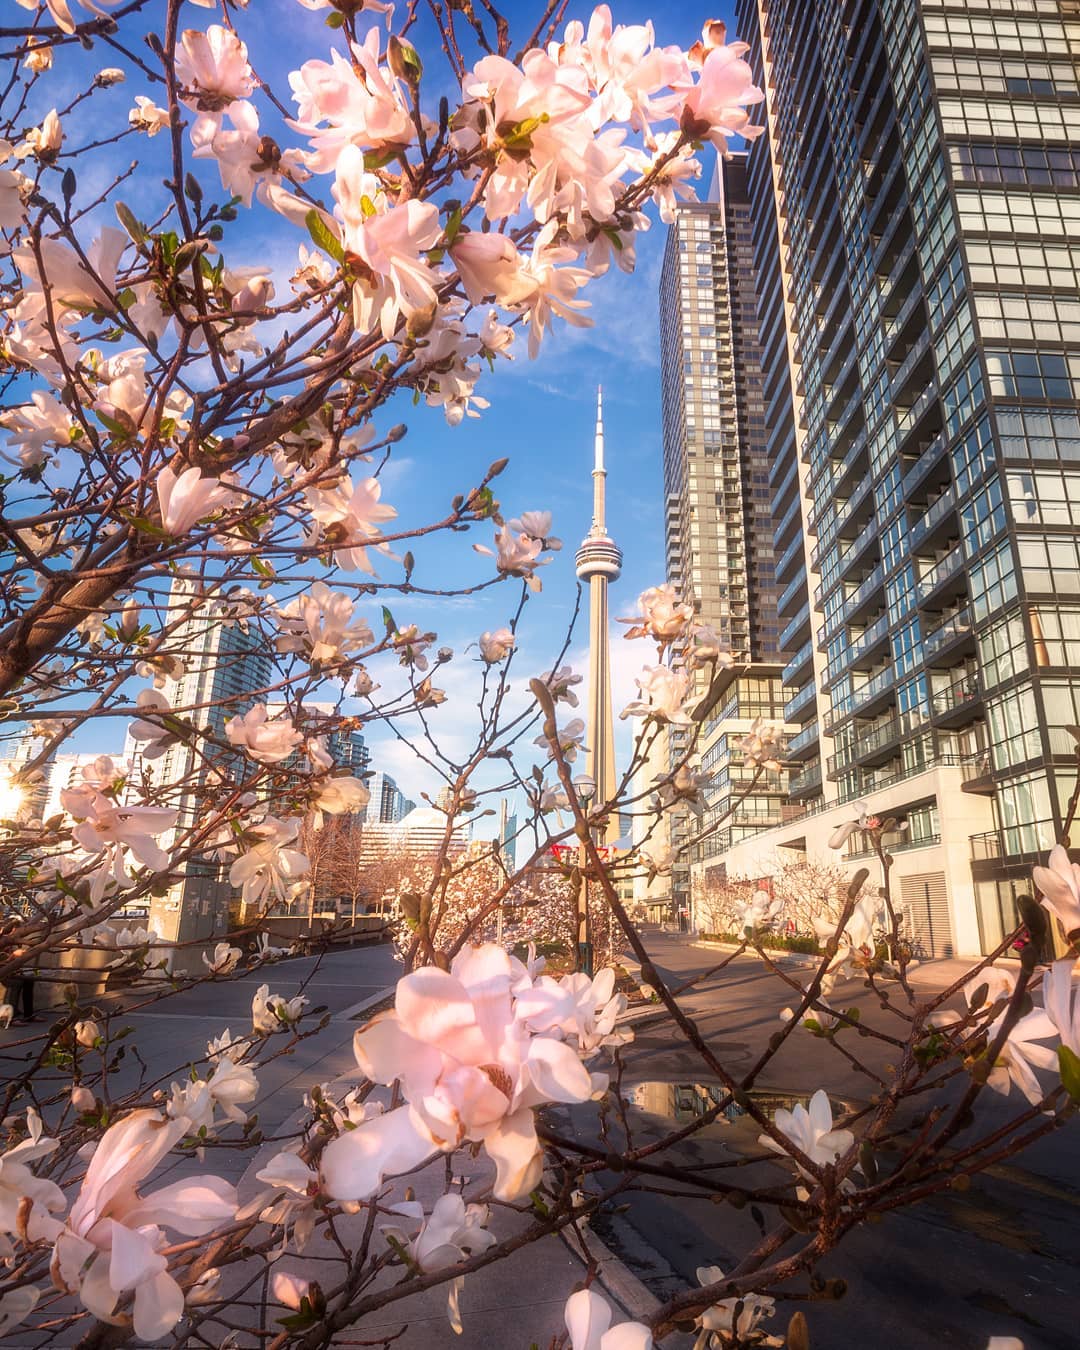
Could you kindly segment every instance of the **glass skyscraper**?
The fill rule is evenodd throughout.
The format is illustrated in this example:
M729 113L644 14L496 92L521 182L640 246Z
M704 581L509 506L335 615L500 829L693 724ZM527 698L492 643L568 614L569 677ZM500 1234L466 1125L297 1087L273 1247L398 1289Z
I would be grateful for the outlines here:
M728 865L747 874L766 853L794 859L819 854L845 803L865 798L876 813L896 818L894 886L912 938L929 953L990 951L1015 921L1015 895L1030 889L1030 865L1055 841L1073 784L1075 746L1065 726L1080 722L1080 98L1080 3L1076 0L737 0L737 27L768 100L759 113L768 130L749 150L748 177L753 223L787 718L800 726L788 749L800 761L790 789L803 817L736 850ZM866 848L856 834L849 857Z
M672 821L672 841L676 848L701 835L690 855L712 868L731 843L781 820L786 798L786 772L763 773L725 826L709 830L754 776L733 751L755 716L782 720L784 700L780 679L778 597L773 553L761 351L759 346L752 231L744 154L720 160L705 201L680 203L669 230L661 273L660 306L663 450L667 578L744 665L727 687L714 689L714 709L704 722L698 747L701 769L708 775L703 816ZM673 869L672 886L675 918L689 911L690 867L685 852ZM670 760L675 765L685 757L689 737L683 728L671 727L668 738Z

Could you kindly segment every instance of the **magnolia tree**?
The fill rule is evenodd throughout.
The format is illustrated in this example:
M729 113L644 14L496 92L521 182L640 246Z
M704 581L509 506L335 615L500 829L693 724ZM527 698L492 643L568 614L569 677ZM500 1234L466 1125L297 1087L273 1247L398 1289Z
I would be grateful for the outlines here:
M110 7L23 0L0 31L7 74L0 180L5 544L0 699L17 744L2 782L0 979L12 992L35 969L55 995L38 1026L6 1031L0 1195L0 1333L16 1344L389 1345L413 1298L442 1284L456 1326L461 1281L533 1242L568 1233L634 1188L682 1184L689 1200L752 1202L764 1226L724 1273L703 1252L702 1285L667 1300L648 1325L609 1328L611 1310L591 1287L572 1294L565 1319L574 1350L642 1348L691 1323L702 1347L785 1335L765 1323L776 1287L811 1291L815 1262L863 1222L1001 1159L1059 1123L1080 1087L1071 955L1041 972L1030 945L1014 974L985 960L966 982L927 1000L913 991L891 908L884 847L884 955L869 947L862 875L851 879L816 974L799 983L788 1019L750 1068L725 1065L649 958L594 842L604 819L631 800L639 747L614 799L583 813L572 775L583 735L564 643L542 676L511 688L521 618L559 544L543 509L505 515L492 488L503 466L461 467L460 487L434 520L383 499L382 474L405 430L390 415L395 394L440 409L451 426L482 411L485 368L538 350L559 324L587 324L591 282L610 268L632 269L636 234L693 189L701 146L755 134L752 72L716 22L689 51L656 45L651 26L617 26L602 6L583 25L551 2L517 35L494 6L298 0L327 24L280 89L253 58L261 15L229 1L125 0ZM341 759L342 737L375 725L406 740L447 786L445 835L403 910L394 1006L356 1031L357 1084L314 1085L282 1135L264 1142L252 1114L265 1066L325 1025L280 966L255 988L250 1026L226 1027L174 1069L130 1053L128 1013L283 957L259 922L270 910L303 910L319 829L364 807L368 790ZM721 1098L702 1125L736 1100L755 1122L773 1170L741 1179L656 1160L668 1144L638 1138L621 1090L624 1003L609 969L555 979L506 949L526 932L530 901L565 925L569 888L541 876L556 844L581 850L569 889L583 881ZM691 728L686 756L656 787L664 811L693 800L701 786L689 765L714 678L732 659L667 587L646 591L629 636L657 645L628 714ZM752 1094L785 1041L809 1022L850 1061L853 1017L827 1010L832 986L852 976L870 982L884 1015L860 1023L858 1051L882 1050L892 1066L871 1108L834 1123L825 1094L773 1118ZM455 589L491 596L490 627L477 637L483 687L467 713L446 704L439 673L453 654L409 607L456 590L423 585L423 540L477 531L491 571ZM518 874L490 861L476 896L454 852L454 818L515 789L534 806ZM1035 879L1070 942L1080 929L1080 874L1060 849ZM130 732L128 758L83 757L48 806L44 774L100 724ZM166 902L193 877L211 878L227 900L197 932ZM1018 1089L1022 1103L1008 1125L980 1125L982 1095ZM758 725L742 745L748 763L767 768L780 753L772 729ZM440 750L437 717L475 729L468 753ZM265 262L268 235L287 238L296 263L286 278ZM594 1119L567 1139L543 1109L557 1103ZM248 1152L250 1177L241 1196L219 1160ZM942 1100L909 1135L906 1103ZM498 915L518 904L524 919L498 944ZM641 864L657 874L672 862L660 847ZM787 1330L790 1345L807 1344L801 1312ZM181 1160L180 1180L154 1177Z

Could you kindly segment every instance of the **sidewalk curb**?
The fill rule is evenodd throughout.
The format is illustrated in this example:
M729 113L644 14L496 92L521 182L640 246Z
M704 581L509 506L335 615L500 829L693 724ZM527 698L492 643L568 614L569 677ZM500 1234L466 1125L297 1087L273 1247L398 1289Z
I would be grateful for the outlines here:
M781 949L774 951L766 949L769 958L778 965L804 969L811 968L815 969L821 964L822 957L787 952ZM703 940L696 940L688 944L696 948L733 953L740 952L737 944L707 942ZM752 948L740 953L747 958L757 958L757 953Z
M333 1015L332 1021L337 1022L355 1020L365 1012L372 1010L392 999L396 991L396 986L389 986L349 1006Z
M661 1302L618 1256L594 1233L587 1222L579 1225L573 1238L569 1229L561 1230L559 1236L575 1258L581 1261L581 1251L576 1238L584 1246L589 1258L596 1265L598 1282L632 1320L645 1321L662 1306ZM678 1350L691 1344L690 1338L676 1334L664 1343L672 1350Z

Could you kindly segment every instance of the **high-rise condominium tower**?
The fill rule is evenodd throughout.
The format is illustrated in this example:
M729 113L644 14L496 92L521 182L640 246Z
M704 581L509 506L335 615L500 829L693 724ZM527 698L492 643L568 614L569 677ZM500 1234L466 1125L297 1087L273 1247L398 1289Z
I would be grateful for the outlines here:
M676 847L701 834L701 844L690 851L708 875L731 845L782 819L786 773L764 773L724 826L709 830L754 777L734 749L756 715L778 721L783 718L779 632L755 277L745 154L719 161L706 201L679 204L668 235L661 277L660 308L663 443L668 579L739 660L742 673L717 695L699 743L701 766L709 775L704 816L671 822ZM676 912L688 908L690 877L684 850L672 873ZM684 758L689 737L681 728L670 728L669 751L673 764Z
M738 0L737 25L766 96L767 134L752 144L747 165L756 263L788 719L802 724L788 748L803 764L791 787L806 815L733 851L728 865L746 874L765 856L824 856L827 835L858 798L895 821L893 886L913 938L929 953L990 951L1015 921L1015 895L1030 888L1030 863L1053 843L1072 787L1074 746L1065 726L1080 720L1080 200L1080 4L1065 0ZM856 834L848 857L866 849Z

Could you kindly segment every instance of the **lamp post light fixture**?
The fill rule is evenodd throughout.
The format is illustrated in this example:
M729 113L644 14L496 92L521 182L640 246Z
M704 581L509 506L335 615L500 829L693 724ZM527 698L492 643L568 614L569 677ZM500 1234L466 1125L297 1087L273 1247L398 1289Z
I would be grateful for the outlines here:
M589 915L588 858L585 843L583 839L579 843L580 873L581 878L576 897L577 943L577 969L591 977L593 973L593 948ZM572 781L582 812L587 816L590 804L596 793L596 782L590 775L582 774Z

